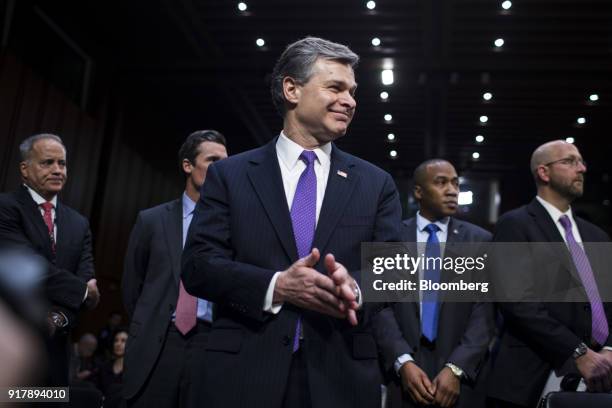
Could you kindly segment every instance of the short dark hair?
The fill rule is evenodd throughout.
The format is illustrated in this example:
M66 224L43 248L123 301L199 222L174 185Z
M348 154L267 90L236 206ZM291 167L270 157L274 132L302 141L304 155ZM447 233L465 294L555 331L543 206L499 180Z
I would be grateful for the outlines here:
M433 158L425 161L419 164L415 169L413 174L413 178L414 184L422 186L425 182L426 172L429 165L441 163L447 163L453 165L449 161L441 158Z
M34 145L37 141L42 140L50 139L55 141L62 145L66 153L66 148L61 138L55 134L47 133L42 133L30 136L22 141L19 146L19 148L22 162L28 161Z
M286 112L284 95L283 90L283 79L286 77L291 77L298 83L303 85L308 82L312 74L312 68L318 58L334 61L350 65L354 70L360 58L346 46L323 39L314 37L306 37L289 45L282 54L274 67L271 78L271 91L273 103L280 115L284 117Z
M226 146L226 139L221 133L215 130L200 130L192 133L188 136L180 148L178 153L179 165L182 171L182 163L184 159L187 159L190 163L195 164L195 159L199 153L199 147L201 143L207 141L222 144L220 145Z

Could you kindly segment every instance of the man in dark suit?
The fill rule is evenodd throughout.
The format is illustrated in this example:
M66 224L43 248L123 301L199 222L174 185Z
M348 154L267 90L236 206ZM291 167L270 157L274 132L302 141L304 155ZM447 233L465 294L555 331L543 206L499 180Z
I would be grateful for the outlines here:
M438 298L426 303L424 292L420 292L419 302L399 302L381 312L381 319L377 320L377 337L382 349L385 368L392 372L392 380L388 386L390 407L412 407L422 405L475 408L484 406L484 394L474 391L480 370L488 354L488 347L494 333L493 304L480 302L447 303ZM451 256L452 244L490 241L491 233L470 223L453 218L458 206L459 182L455 168L447 160L431 159L420 164L414 171L414 195L419 205L417 216L402 222L402 241L410 243L413 254L427 253L435 246L441 257L446 256L439 250L443 248L447 256ZM421 269L420 275L429 280L428 272ZM469 249L455 248L464 256L461 252Z
M564 373L575 372L585 379L589 391L610 391L612 387L612 339L609 335L611 318L610 307L601 301L597 281L595 259L587 245L591 242L608 242L609 238L601 229L573 214L570 204L582 195L586 165L575 145L558 140L547 143L537 148L532 155L531 168L537 187L537 196L530 204L508 212L499 219L494 236L494 242L559 243L562 252L553 254L541 264L559 265L558 282L561 278L574 281L577 287L588 289L582 292L583 302L525 302L521 303L503 302L499 304L505 324L489 384L488 393L497 407L534 407L544 391L558 390ZM506 272L525 270L538 259L532 257L503 257ZM544 271L527 269L537 279ZM540 282L539 288L552 287L554 282Z
M69 329L76 324L76 316L83 303L89 307L94 307L100 299L94 275L91 236L87 219L69 207L61 203L57 198L67 179L66 151L60 137L50 134L38 134L25 139L20 146L22 160L20 167L23 184L15 192L0 194L0 241L4 246L39 255L44 262L46 271L45 294L51 306L48 316L50 335L46 342L50 369L49 377L46 382L51 385L68 385L69 358L68 339Z
M376 310L360 305L360 293L357 283L361 242L399 240L400 205L393 179L384 171L337 148L332 142L345 134L355 111L354 91L356 87L353 68L359 57L343 45L310 36L288 46L275 66L272 77L273 101L284 119L283 132L265 146L235 156L211 166L196 211L183 256L183 278L188 292L212 300L218 307L207 347L204 391L208 407L379 407L381 402L381 379L371 326Z
M199 378L204 367L198 367L203 354L203 348L212 318L212 305L204 299L198 299L186 293L180 278L180 262L182 249L208 167L212 163L227 157L225 137L214 129L191 133L179 150L179 163L186 178L184 194L180 198L140 212L131 235L126 256L122 285L124 304L131 320L125 359L125 371L123 377L123 393L130 407L177 407L198 406Z

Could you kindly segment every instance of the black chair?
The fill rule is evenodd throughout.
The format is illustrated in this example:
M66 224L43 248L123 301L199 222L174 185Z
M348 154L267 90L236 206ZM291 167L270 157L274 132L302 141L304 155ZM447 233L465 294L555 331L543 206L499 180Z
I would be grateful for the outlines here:
M546 395L540 402L539 408L612 408L612 394L600 393L561 391L559 392L552 392Z

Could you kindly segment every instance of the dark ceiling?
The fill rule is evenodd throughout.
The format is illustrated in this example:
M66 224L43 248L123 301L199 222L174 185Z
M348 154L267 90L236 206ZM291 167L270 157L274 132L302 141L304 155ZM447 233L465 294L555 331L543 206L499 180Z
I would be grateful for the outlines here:
M108 70L123 81L147 90L180 138L195 128L217 128L228 136L233 153L259 145L274 136L282 125L270 101L267 79L275 61L287 44L310 34L346 44L362 57L356 73L359 85L357 114L347 135L338 143L346 150L378 164L398 175L407 174L421 161L432 156L443 156L455 162L460 171L489 176L526 175L530 152L541 142L557 138L574 138L603 192L597 200L609 199L609 182L611 143L608 136L612 127L612 0L515 0L507 11L502 8L502 0L377 0L374 10L367 9L365 0L246 0L247 11L239 11L237 0L155 0L147 1L47 1L31 2L60 26L96 62L98 71ZM387 87L381 84L381 69L392 66L396 83ZM506 41L500 49L493 45L498 37ZM386 90L390 97L383 102L378 94ZM375 36L382 42L377 48L370 43ZM256 45L257 37L266 40L263 48ZM482 97L486 91L494 96L487 102ZM393 144L387 140L388 132L396 135ZM383 119L385 113L393 114L390 123ZM482 144L475 141L476 135L485 136ZM598 101L589 101L590 94L598 94ZM488 115L488 122L480 123L480 116ZM389 156L391 150L398 152L395 160ZM585 117L585 124L577 124L578 117ZM471 158L474 152L481 154L478 159Z

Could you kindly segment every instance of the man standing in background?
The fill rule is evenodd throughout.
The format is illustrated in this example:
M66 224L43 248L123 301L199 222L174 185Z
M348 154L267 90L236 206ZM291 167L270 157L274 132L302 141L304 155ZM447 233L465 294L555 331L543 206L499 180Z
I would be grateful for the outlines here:
M91 235L87 219L58 200L58 195L64 187L67 177L66 149L60 137L52 134L38 134L25 139L20 145L21 158L20 169L23 185L11 193L0 194L0 242L2 246L35 253L45 261L46 276L45 295L51 306L48 316L50 335L46 342L49 365L49 377L46 382L50 385L67 386L69 381L69 331L76 323L77 314L82 305L91 308L95 307L100 299L94 275Z
M125 358L125 370L123 378L124 395L130 407L191 407L200 406L198 387L205 365L202 361L205 340L212 320L212 304L203 299L192 296L185 291L180 275L180 262L182 250L209 164L227 157L226 141L223 135L214 130L202 130L190 134L179 150L179 161L181 169L185 176L185 190L181 198L157 206L140 212L130 238L126 256L122 285L124 305L131 319Z

